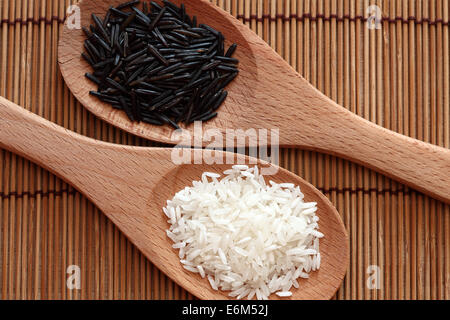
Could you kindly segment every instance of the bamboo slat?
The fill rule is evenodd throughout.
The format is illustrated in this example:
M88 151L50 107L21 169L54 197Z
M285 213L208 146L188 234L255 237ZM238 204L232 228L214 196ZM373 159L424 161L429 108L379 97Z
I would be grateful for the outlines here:
M386 0L210 0L215 4L237 17L273 47L287 62L320 90L344 107L373 122L403 134L445 147L450 148L450 35L449 24L450 6L447 0L420 1ZM189 299L193 297L168 279L143 256L97 208L73 188L41 168L7 151L0 150L0 299ZM350 236L351 259L348 273L335 299L450 299L450 207L365 168L335 157L297 149L280 149L280 164L310 181L327 195L341 214ZM156 146L161 145L135 137L111 126L92 115L77 102L66 87L57 67L57 43L68 6L76 0L1 0L0 5L0 94L34 112L71 130L100 140L131 145ZM79 266L81 275L81 289L67 288L67 268L72 265ZM378 6L382 15L378 29L367 29L368 6ZM376 289L366 284L379 269L379 285Z

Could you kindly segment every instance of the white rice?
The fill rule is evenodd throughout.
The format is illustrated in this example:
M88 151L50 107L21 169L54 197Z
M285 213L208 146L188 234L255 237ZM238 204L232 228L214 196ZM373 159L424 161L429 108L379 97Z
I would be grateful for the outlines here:
M272 181L267 185L257 167L249 168L241 164L225 171L225 175L221 180L219 174L206 172L202 176L200 181L194 181L192 186L179 191L163 210L170 226L167 235L174 243L173 248L178 249L180 261L186 270L196 273L207 279L214 290L231 291L229 295L238 299L245 298L267 299L274 292L280 297L291 297L291 287L298 288L297 278L309 278L308 273L319 269L320 265L319 240L324 235L319 231L316 202L304 202L300 188L291 183L278 184Z

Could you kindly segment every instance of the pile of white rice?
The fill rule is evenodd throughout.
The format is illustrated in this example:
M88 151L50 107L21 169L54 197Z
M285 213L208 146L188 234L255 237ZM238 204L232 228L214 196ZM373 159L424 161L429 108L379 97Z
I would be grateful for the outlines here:
M179 258L184 268L207 278L212 288L216 290L232 291L229 295L238 299L247 298L267 299L274 292L281 297L291 297L291 287L299 288L297 278L308 278L308 272L318 270L320 266L319 239L324 235L318 231L318 218L315 214L317 208L315 202L304 202L300 188L290 183L277 184L272 181L267 185L257 166L250 168L243 165L237 165L224 172L225 176L221 180L219 174L204 172L201 181L194 181L192 187L187 187L176 194L163 210L169 220L170 228L167 232L168 237L174 241L173 248L179 249Z

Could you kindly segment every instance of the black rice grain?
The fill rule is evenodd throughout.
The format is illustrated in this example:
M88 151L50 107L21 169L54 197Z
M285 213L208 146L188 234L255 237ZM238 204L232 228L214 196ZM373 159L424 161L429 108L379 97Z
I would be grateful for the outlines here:
M160 60L160 62L166 66L170 64L169 63L155 47L150 44L148 44L148 52L150 53L159 60Z
M91 66L95 64L94 62L89 55L84 52L81 54L82 56Z
M129 7L133 6L139 3L141 1L139 0L134 0L132 1L126 2L117 6L116 9L121 10L126 8Z
M225 57L231 57L235 51L237 47L237 44L232 44L228 49L225 55Z
M101 82L98 78L93 75L89 73L87 73L85 74L86 78L87 78L92 81L98 85L102 84L101 83Z
M103 21L94 14L92 14L92 19L93 19L96 26L99 31L102 35L104 39L104 40L109 42L109 37L108 33L103 25Z

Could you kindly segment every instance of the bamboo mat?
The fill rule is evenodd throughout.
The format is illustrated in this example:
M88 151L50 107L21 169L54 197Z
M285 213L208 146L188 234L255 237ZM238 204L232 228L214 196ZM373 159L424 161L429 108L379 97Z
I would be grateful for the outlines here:
M237 17L256 32L307 79L335 101L361 116L394 131L449 148L450 140L449 0L426 1L297 0L213 0L216 4ZM11 153L0 149L0 299L184 299L192 297L159 272L86 198L50 173ZM310 181L327 195L341 214L350 235L351 259L348 273L336 296L337 299L450 299L450 207L358 165L331 156L294 149L281 149L281 165ZM0 0L0 94L55 123L90 137L123 144L153 146L157 144L130 135L99 120L77 103L64 84L57 66L57 41L70 0ZM81 290L70 290L66 287L67 269L71 265L79 265L81 272ZM366 7L377 4L381 10L380 29L370 30L366 25ZM379 274L379 289L370 289L367 285L375 274Z

